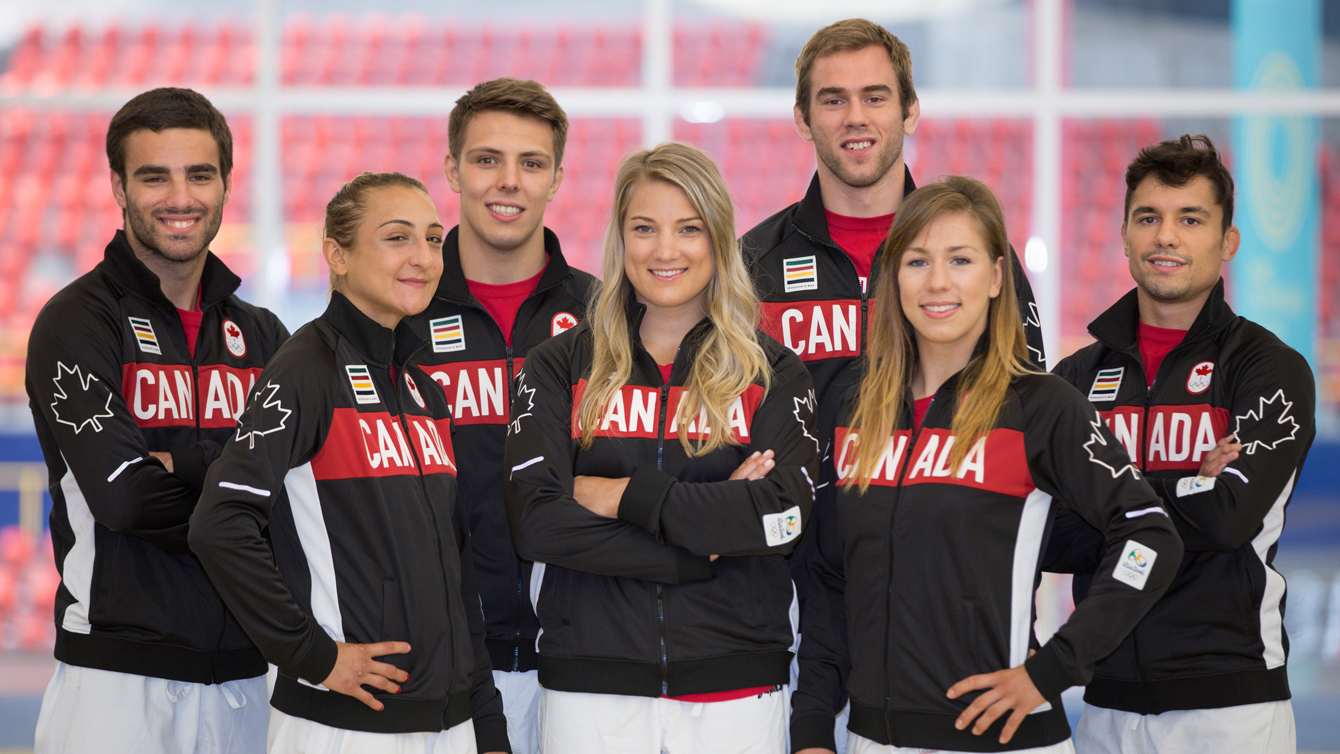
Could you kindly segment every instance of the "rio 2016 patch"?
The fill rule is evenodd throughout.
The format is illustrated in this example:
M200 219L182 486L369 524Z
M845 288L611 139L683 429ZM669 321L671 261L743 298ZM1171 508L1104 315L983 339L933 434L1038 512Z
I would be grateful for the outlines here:
M1202 362L1197 364L1191 369L1186 386L1189 393L1194 394L1199 394L1204 392L1209 388L1215 365L1213 362Z
M1138 590L1142 591L1158 555L1156 551L1133 540L1127 540L1113 572L1113 578Z

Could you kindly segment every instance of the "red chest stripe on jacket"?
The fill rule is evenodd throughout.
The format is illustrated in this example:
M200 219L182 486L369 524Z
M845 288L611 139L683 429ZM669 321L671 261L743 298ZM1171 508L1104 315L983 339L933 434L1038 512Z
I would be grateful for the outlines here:
M442 386L453 412L453 417L458 425L492 424L503 425L509 422L508 391L505 379L506 363L504 359L446 363L432 366L420 366ZM515 358L513 362L513 379L520 370L525 358Z
M1206 453L1214 447L1217 441L1228 433L1229 411L1207 404L1153 406L1148 409L1148 426L1141 425L1145 420L1145 410L1139 407L1121 407L1100 413L1113 433L1124 446L1133 462L1149 471L1172 470L1198 470ZM1148 447L1143 447L1147 439Z
M195 426L197 405L200 412L199 426L203 428L232 428L244 409L246 399L261 372L261 368L237 368L225 365L199 366L199 384L195 383L190 365L123 364L122 387L123 396L138 426L144 428Z
M658 437L660 389L626 384L611 402L604 417L595 433L596 437L628 437L653 439ZM743 444L749 443L753 417L764 396L763 387L751 384L731 405L728 414L733 435L736 441ZM678 411L686 389L682 387L670 387L667 406L668 427L665 432L665 437L675 437L679 434ZM572 438L576 439L582 436L579 418L579 406L587 384L584 378L573 389L573 407L571 423ZM689 423L686 435L691 439L704 439L711 430L704 411Z
M456 476L456 466L448 421L419 416L405 416L408 432L403 431L400 421L388 412L373 412L361 413L352 408L336 408L334 412L331 428L321 449L310 463L316 480L344 479L418 474L414 455L423 463L424 474L444 473Z
M760 305L761 310L759 326L764 332L793 350L804 362L837 357L854 357L860 355L861 333L861 303L857 298L832 300L792 302L765 302ZM869 312L873 312L875 301L868 298Z
M911 431L899 430L886 440L885 451L872 476L871 485L896 487L900 469L907 463L904 485L931 483L965 486L1015 497L1026 497L1035 487L1027 463L1023 434L1017 430L995 429L979 441L965 456L956 474L950 471L950 458L955 438L948 429L925 429L918 438L916 445L908 456ZM836 431L836 468L841 482L852 474L858 443L858 434L839 426Z

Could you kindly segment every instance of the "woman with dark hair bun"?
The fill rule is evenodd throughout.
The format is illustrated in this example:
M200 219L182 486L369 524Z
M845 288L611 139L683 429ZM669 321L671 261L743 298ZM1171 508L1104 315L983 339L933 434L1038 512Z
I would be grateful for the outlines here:
M206 477L204 492L191 520L190 543L231 611L279 673L272 700L269 752L472 754L476 751L510 751L501 700L493 685L469 551L469 539L458 508L450 410L439 386L413 363L424 343L404 320L426 309L441 274L443 229L424 185L399 173L363 174L342 188L328 205L322 253L331 269L332 299L325 313L295 333L260 375L234 437Z

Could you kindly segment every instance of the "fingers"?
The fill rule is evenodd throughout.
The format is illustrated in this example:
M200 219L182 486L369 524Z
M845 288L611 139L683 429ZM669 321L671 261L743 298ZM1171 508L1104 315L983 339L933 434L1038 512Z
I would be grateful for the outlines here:
M959 716L955 722L956 729L961 730L966 728L1000 698L1000 694L993 689L982 694L969 705ZM974 734L980 734L979 730L974 729Z
M995 674L985 674L981 675L974 675L960 681L950 688L947 693L948 698L955 699L967 692L994 686L995 680L991 677Z
M381 690L392 694L396 694L400 693L400 686L394 682L385 674L373 671L369 669L360 674L357 683L360 686L367 686Z
M743 479L750 480L762 479L775 467L774 452L770 449L765 451L752 453L730 476L731 480Z
M402 654L408 654L411 650L409 643L398 641L389 641L379 643L360 645L367 653L367 657L372 658L389 655Z
M977 719L972 731L974 735L982 735L999 717L1007 712L1014 706L1011 699L1005 697L998 691L993 694L996 698Z
M351 696L357 699L375 711L384 711L384 705L378 701L368 692L360 686L354 686L351 692L346 692Z
M999 742L1004 745L1009 742L1018 728L1027 716L1027 712L1016 708L1007 721L1003 729Z
M366 672L402 683L408 680L408 673L401 669L387 663L375 662L370 661L366 667ZM399 688L394 688L392 693L399 693Z

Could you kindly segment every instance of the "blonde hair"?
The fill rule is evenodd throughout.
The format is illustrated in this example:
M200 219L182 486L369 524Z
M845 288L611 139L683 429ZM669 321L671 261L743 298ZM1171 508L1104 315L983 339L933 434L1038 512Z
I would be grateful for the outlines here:
M836 22L820 29L806 42L795 63L795 71L797 79L796 104L801 110L804 122L808 125L810 118L813 67L818 59L835 53L860 50L873 46L881 46L886 50L895 73L903 119L908 117L911 105L917 98L912 78L913 64L909 47L897 37L879 25L861 17Z
M685 382L685 393L678 410L678 435L686 453L703 456L725 444L735 444L728 415L731 404L753 383L760 380L767 390L771 376L770 364L755 330L759 302L741 255L735 233L733 205L721 174L708 156L695 147L673 141L628 155L618 169L611 221L606 232L602 270L603 284L592 291L588 317L593 343L593 358L587 387L578 406L583 448L591 445L597 427L614 396L631 380L634 358L626 306L634 293L625 271L625 249L622 232L634 187L649 181L661 181L682 189L703 221L713 248L714 274L707 287L706 312L712 325L703 336ZM710 430L694 447L688 439L689 418L705 413Z
M943 215L959 213L975 219L992 264L1004 259L1001 293L988 303L987 348L973 356L964 370L954 397L956 407L951 429L956 438L950 456L951 473L955 473L971 448L993 428L1013 377L1036 370L1029 363L1024 329L1018 310L1003 214L998 198L986 184L968 177L950 176L915 190L902 204L882 251L876 289L872 293L881 303L872 316L868 356L849 428L857 434L855 462L843 483L846 487L857 483L864 494L903 412L906 394L917 360L914 332L902 308L898 279L903 254L932 222Z
M368 195L375 190L388 187L400 187L416 189L428 195L428 191L422 182L412 177L396 172L363 173L343 185L327 205L322 237L332 239L342 248L348 250L353 248L358 226L362 220L366 210ZM331 270L329 278L329 291L339 290L341 286L339 277Z

